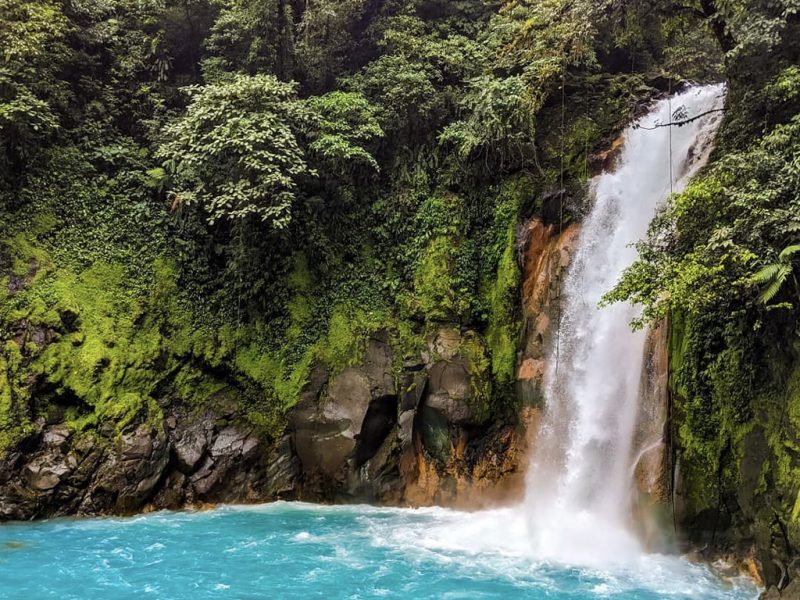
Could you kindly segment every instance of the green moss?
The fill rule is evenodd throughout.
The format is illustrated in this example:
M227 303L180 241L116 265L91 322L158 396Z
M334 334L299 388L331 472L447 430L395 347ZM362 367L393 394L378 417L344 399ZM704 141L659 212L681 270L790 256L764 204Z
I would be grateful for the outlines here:
M515 378L517 356L521 327L521 322L518 316L519 289L521 272L516 257L516 222L512 221L507 227L505 248L498 264L496 278L488 288L489 310L489 321L486 337L491 353L492 373L499 384L510 384Z
M314 360L314 356L313 351L309 350L300 360L289 368L282 363L281 375L276 377L274 385L275 394L283 409L288 409L295 405L300 398L300 394L307 383Z
M469 311L469 290L460 286L455 273L458 248L462 241L454 236L439 236L429 242L416 269L414 281L413 310L428 321L458 321Z
M459 348L459 354L467 360L471 386L470 406L477 422L482 422L488 419L492 412L492 394L493 390L491 374L491 363L486 348L481 337L474 332L469 332L462 336Z
M74 314L80 326L80 334L65 334L49 345L33 363L32 370L39 373L55 386L58 394L68 390L94 409L99 419L108 419L123 427L141 413L153 407L151 395L163 377L163 371L155 365L162 358L169 360L170 334L181 321L170 312L176 309L166 298L173 289L164 286L168 267L161 264L154 265L154 286L151 298L135 298L126 290L124 269L116 265L97 263L81 273L58 272L49 283L56 300L54 310L59 314Z
M191 365L185 365L175 376L174 385L176 396L195 406L201 406L209 404L214 399L230 389L229 383L220 380Z
M289 288L294 292L287 305L290 323L285 336L292 342L300 339L313 320L315 308L315 303L313 297L313 280L307 259L304 254L298 254L295 258L295 266L288 278Z
M4 241L4 245L9 252L10 257L12 261L11 271L15 276L23 278L31 276L36 276L37 271L44 269L50 262L50 254L32 242L29 234L20 233L10 239Z
M785 386L785 391L767 414L768 442L773 454L772 473L776 487L794 500L785 506L786 519L794 528L800 528L800 459L800 388L800 364L795 363L792 368Z
M149 269L150 286L149 295L137 295L128 284L128 276L122 265L97 262L80 272L49 265L45 271L41 264L36 278L25 288L5 301L3 309L2 330L8 331L19 322L27 323L27 327L51 330L50 341L41 348L26 342L24 349L11 352L11 341L5 341L6 365L26 375L19 380L28 381L30 373L47 382L55 400L68 394L78 399L90 412L72 416L77 430L105 421L115 423L120 430L135 419L158 419L162 411L153 395L177 367L183 355L189 351L191 344L191 318L178 302L177 271L172 263L158 259ZM28 404L28 382L16 386L15 404L20 407ZM32 242L12 241L16 250L40 256Z
M410 318L429 322L464 322L470 318L475 301L476 287L475 259L476 255L474 241L467 235L469 227L465 218L466 200L454 193L427 197L419 208L414 220L415 236L411 243L415 255L412 265L411 290L403 299L405 311Z
M788 530L800 535L800 419L800 368L790 356L773 346L763 347L761 336L727 337L722 349L712 345L707 324L690 321L685 314L673 314L670 347L670 384L678 428L677 439L682 455L681 468L686 485L687 505L690 515L695 515L706 509L716 510L723 496L734 495L749 519L760 522L763 507L770 506L770 511ZM774 525L771 519L755 526L768 529ZM704 338L697 337L697 330L704 331Z
M685 383L688 367L686 363L691 347L691 326L684 313L674 313L670 318L669 363L669 384L675 410L680 416L676 433L681 452L681 467L687 490L687 504L690 512L696 514L705 509L716 506L719 494L717 473L719 469L719 449L716 437L709 439L704 428L696 427L697 422L705 418L704 402L702 398L692 396Z
M12 432L15 426L12 410L13 410L11 386L8 375L9 368L7 360L4 355L0 355L0 452L4 451L11 441L9 438L13 437Z
M32 422L19 402L15 402L24 381L22 368L23 356L20 348L13 340L7 340L0 353L0 454L33 429Z
M357 364L363 356L366 349L369 334L385 327L388 321L387 315L379 311L369 311L347 304L341 304L334 307L329 323L327 334L315 347L316 354L328 368L332 375L338 374L346 368Z
M691 331L689 328L689 323L684 314L675 311L670 318L669 357L669 385L673 395L677 395L681 398L686 398L688 394L686 387L682 382L680 375L682 371L688 347Z

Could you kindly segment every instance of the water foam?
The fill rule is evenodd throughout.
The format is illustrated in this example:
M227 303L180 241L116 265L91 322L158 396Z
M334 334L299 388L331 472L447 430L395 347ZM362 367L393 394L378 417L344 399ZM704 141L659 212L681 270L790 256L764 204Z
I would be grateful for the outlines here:
M640 308L624 303L598 309L600 298L614 287L625 268L632 264L638 255L633 244L644 237L658 207L672 191L678 192L706 161L720 117L716 111L681 127L652 128L655 124L671 122L673 107L684 106L689 116L700 115L723 105L724 87L720 85L690 89L674 98L659 102L643 121L627 129L616 170L598 175L591 183L592 207L583 223L575 256L563 284L562 311L558 335L549 355L545 377L546 404L527 480L526 509L534 551L539 556L572 564L600 564L632 561L641 555L642 547L631 527L632 458L640 451L632 445L638 415L646 333L630 331L630 322L640 314Z
M759 591L748 581L722 582L709 568L672 557L645 555L630 565L597 567L555 565L532 556L522 508L470 513L437 508L414 510L357 506L327 507L304 504L279 503L245 508L224 507L208 512L155 513L134 519L65 520L0 526L0 598L62 598L71 600L136 599L144 594L178 600L209 600L274 597L303 599L316 596L335 599L380 597L405 598L537 598L553 600L584 600L612 597L616 600L755 600ZM3 553L3 541L20 540L25 544ZM111 551L120 546L133 556L131 561ZM225 553L223 548L237 548L236 554Z

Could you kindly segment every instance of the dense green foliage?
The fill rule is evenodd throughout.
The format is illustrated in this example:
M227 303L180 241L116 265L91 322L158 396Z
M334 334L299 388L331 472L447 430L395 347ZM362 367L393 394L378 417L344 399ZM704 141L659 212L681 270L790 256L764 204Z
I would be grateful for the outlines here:
M417 357L430 334L445 324L464 330L461 352L469 362L481 415L511 415L520 336L518 223L542 210L541 195L564 186L572 198L565 220L578 216L591 153L602 148L654 93L680 78L713 79L727 73L750 84L730 89L742 115L728 119L729 152L658 221L682 232L668 248L653 242L616 295L641 299L655 318L679 307L700 341L712 340L690 368L736 379L737 359L753 351L746 331L771 331L795 318L794 257L778 253L796 242L797 130L795 112L798 74L786 42L797 28L790 3L549 0L139 0L0 0L0 356L0 450L21 438L37 418L68 419L76 428L123 427L134 419L154 418L172 400L200 406L236 396L251 422L276 435L316 364L335 374L361 359L368 335L383 331L395 349L397 361ZM778 264L789 284L779 285L768 309L757 303L756 273L767 264ZM769 52L788 68L767 75L756 60ZM749 122L766 114L765 130L754 132ZM792 361L788 337L777 360ZM719 329L710 337L698 324L707 320ZM701 376L687 372L686 390Z
M726 120L711 164L683 193L673 198L652 225L648 239L640 245L640 259L627 272L608 300L636 300L646 307L640 324L672 316L672 365L675 408L680 418L675 432L689 486L689 505L693 514L718 511L717 523L755 520L754 535L761 548L798 548L800 543L800 474L798 421L800 361L800 289L797 284L800 231L800 83L797 5L790 2L720 3L728 25L725 29L726 68L731 76Z

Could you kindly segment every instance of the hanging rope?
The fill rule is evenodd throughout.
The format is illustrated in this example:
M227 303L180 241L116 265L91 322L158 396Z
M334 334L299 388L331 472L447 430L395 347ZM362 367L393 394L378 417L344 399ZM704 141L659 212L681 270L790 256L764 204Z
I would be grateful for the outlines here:
M244 229L246 221L246 216L239 228L239 252L238 277L237 304L237 333L241 328L242 289L243 287L243 268L242 263L244 259Z
M672 399L672 395L669 389L669 383L667 383L667 393L669 433L669 438L668 451L670 459L670 475L671 507L673 526L674 531L677 532L677 520L675 510L675 454L673 428ZM669 166L670 188L670 197L674 194L673 173L673 154L672 127L668 127L669 135ZM669 120L671 122L673 117L672 106L672 80L670 77L668 87L668 98ZM664 325L668 328L668 335L671 329L671 324L669 318ZM671 345L670 343L668 346L668 352ZM668 356L668 360L672 358Z
M559 236L563 233L564 215L564 196L565 192L564 187L565 166L564 162L565 146L565 111L566 97L565 86L566 64L566 57L564 57L562 67L561 90L561 115L560 146L560 169L559 192ZM555 375L558 376L560 357L560 341L562 313L561 288L561 279L562 271L560 257L557 265L556 288L557 316L556 333L556 354Z
M672 196L674 192L673 185L673 152L672 131L672 127L668 127L669 135L669 166L670 188L670 196ZM672 80L670 77L668 87L668 99L669 119L672 120Z
M589 123L592 122L590 115L589 101L587 96L585 103L585 115L586 123L584 145L584 176L588 182L589 176L589 170L588 155L590 139Z

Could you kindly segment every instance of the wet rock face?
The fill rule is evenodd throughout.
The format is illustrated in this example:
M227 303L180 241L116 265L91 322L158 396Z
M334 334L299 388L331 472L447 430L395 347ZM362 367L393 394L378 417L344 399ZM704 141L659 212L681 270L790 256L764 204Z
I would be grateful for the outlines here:
M353 500L416 505L446 504L480 506L479 497L492 501L510 498L508 482L516 478L521 481L524 468L521 449L525 443L525 426L519 423L498 427L480 421L473 407L474 384L467 359L462 353L463 332L453 327L442 327L432 335L419 359L405 362L398 373L390 345L379 337L370 341L362 363L330 378L325 373L313 372L300 404L291 413L292 436L301 464L301 497L312 500Z
M540 406L543 401L542 383L546 367L546 357L547 345L558 328L558 303L561 292L560 283L570 263L577 244L580 227L576 224L570 224L560 232L558 224L549 223L538 217L530 220L522 226L520 234L523 258L522 304L525 323L524 342L517 377L517 393L525 405Z
M460 424L471 423L474 419L475 415L470 405L471 389L471 382L467 362L462 358L439 361L429 370L429 390L424 404L429 408L437 411L450 423Z
M510 481L522 479L526 428L521 422L501 425L479 420L473 408L474 385L467 357L462 352L463 335L475 335L449 326L440 328L417 359L397 364L387 337L378 334L369 342L360 363L332 376L319 366L313 369L299 402L288 415L289 426L285 437L269 443L243 424L234 406L199 412L167 404L162 421L133 424L120 432L111 427L79 433L62 424L39 423L36 431L0 460L0 520L37 518L71 514L124 514L147 510L217 502L260 502L283 498L301 498L314 501L368 501L396 504L481 506L480 498L497 500L508 495Z
M375 456L382 445L397 424L398 414L398 404L396 396L383 396L370 402L369 406L362 422L361 429L357 437L354 458L356 468L360 467Z
M290 419L294 441L302 467L305 494L309 497L353 494L360 483L352 483L353 473L375 457L386 439L393 434L398 421L400 400L393 371L391 347L385 340L377 338L369 341L361 365L347 369L329 380L328 375L318 370L313 373L303 395L303 400L292 412Z
M220 415L211 412L193 413L178 409L159 424L141 424L124 431L121 435L105 436L97 432L75 433L64 424L48 425L40 421L38 430L0 461L0 520L22 520L71 514L125 514L153 508L176 508L192 503L264 501L278 497L292 497L296 489L298 465L288 437L269 446L249 428L241 425L220 425Z
M649 498L652 503L660 505L669 505L671 501L671 459L668 444L669 391L669 323L665 320L647 331L641 387L641 400L633 442L634 456L634 478L637 490L640 494Z

